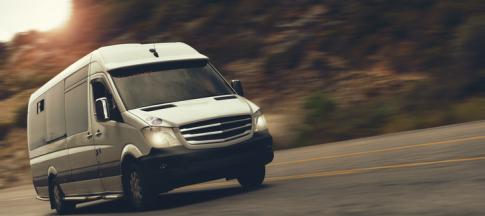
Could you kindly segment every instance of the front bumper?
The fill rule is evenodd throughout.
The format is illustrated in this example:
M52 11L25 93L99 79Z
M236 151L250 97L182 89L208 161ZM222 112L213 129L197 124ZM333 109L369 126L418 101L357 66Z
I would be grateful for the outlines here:
M272 148L272 137L268 134L255 134L252 138L241 143L225 147L205 149L188 149L184 146L180 146L163 149L152 149L149 155L145 156L140 159L144 172L147 176L147 179L163 191L183 186L212 180L222 178L235 178L241 169L257 165L265 165L272 161L274 156Z

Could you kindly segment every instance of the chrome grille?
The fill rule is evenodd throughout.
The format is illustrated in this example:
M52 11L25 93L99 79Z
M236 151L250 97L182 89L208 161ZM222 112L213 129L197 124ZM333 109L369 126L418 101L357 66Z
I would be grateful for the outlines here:
M218 143L225 142L239 138L243 137L250 134L252 129L252 119L250 115L242 115L236 116L226 117L202 121L188 124L180 127L180 131L183 138L190 144L201 144Z

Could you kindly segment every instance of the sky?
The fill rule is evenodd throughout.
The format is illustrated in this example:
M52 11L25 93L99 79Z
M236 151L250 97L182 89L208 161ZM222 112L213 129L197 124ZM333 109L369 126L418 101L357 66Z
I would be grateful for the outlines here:
M14 35L19 32L23 32L32 30L43 31L47 31L61 26L66 23L71 13L71 0L0 0L0 41L10 41Z

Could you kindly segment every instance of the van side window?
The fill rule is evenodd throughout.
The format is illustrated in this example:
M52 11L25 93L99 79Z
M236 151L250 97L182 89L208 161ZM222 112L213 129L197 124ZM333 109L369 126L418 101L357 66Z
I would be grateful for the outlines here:
M34 101L32 101L30 105L33 108L28 110L29 114L28 117L29 139L29 145L30 143L29 149L32 150L40 147L46 144L46 112L44 112L45 108L45 100L46 94L44 94Z
M84 132L88 130L88 115L87 92L87 83L85 79L83 82L79 84L75 87L69 90L65 94L65 101L66 123L66 127L67 137L78 133Z
M43 98L42 100L37 103L37 114L38 114L44 111L45 106L45 102Z
M91 83L93 91L93 102L100 98L106 97L108 100L110 111L111 117L110 115L111 120L117 121L119 122L123 122L123 120L121 114L111 93L107 87L103 79L96 79L91 82Z

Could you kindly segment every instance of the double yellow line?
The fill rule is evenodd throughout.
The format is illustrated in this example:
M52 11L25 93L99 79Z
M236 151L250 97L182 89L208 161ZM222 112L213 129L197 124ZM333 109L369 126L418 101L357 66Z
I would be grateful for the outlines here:
M315 161L329 159L346 158L359 156L377 153L382 153L387 152L398 151L416 148L421 148L434 146L439 145L448 145L455 144L453 145L465 144L469 144L464 141L471 141L485 139L485 136L476 136L474 137L470 137L451 140L433 142L402 146L396 147L392 147L383 149L371 150L360 152L349 153L333 155L316 157L298 160L287 161L283 162L276 162L268 165L268 167L297 164Z
M425 166L468 162L485 160L485 156L480 156L476 157L460 158L435 161L430 161L409 163L405 163L389 165L361 168L327 171L322 171L310 173L285 176L268 177L264 180L267 182L275 182L280 181L301 179L319 177L326 177L362 173L374 171L394 169L411 168ZM352 153L334 155L317 157L305 159L274 163L267 166L271 167L303 163L320 160L352 157L376 153L405 150L407 149L427 147L438 145L455 144L469 144L464 141L471 141L485 139L485 136L476 136L474 137L470 137L451 140L433 142L396 147ZM234 182L216 182L214 183L208 183L186 187L188 189L195 189L219 186L225 186L234 184Z
M290 180L307 178L318 177L323 177L343 175L362 173L373 171L393 169L404 168L412 168L416 167L425 166L445 164L467 162L474 161L485 160L485 156L480 156L478 157L474 157L453 159L436 161L419 162L413 163L408 163L389 165L380 166L363 168L359 168L343 170L329 171L325 171L312 173L295 175L287 176L271 177L265 179L270 182L275 181Z
M373 171L408 168L413 168L417 167L426 166L446 164L459 163L475 161L485 160L485 156L481 156L479 157L474 157L453 159L436 161L431 161L411 163L407 163L388 165L372 167L341 170L329 171L323 171L311 173L292 175L287 176L267 177L264 182L277 182L282 181L303 179L321 177L327 177L352 174L365 173ZM233 181L227 181L225 182L221 182L207 183L185 187L184 189L201 189L213 187L217 187L233 185L236 183Z

